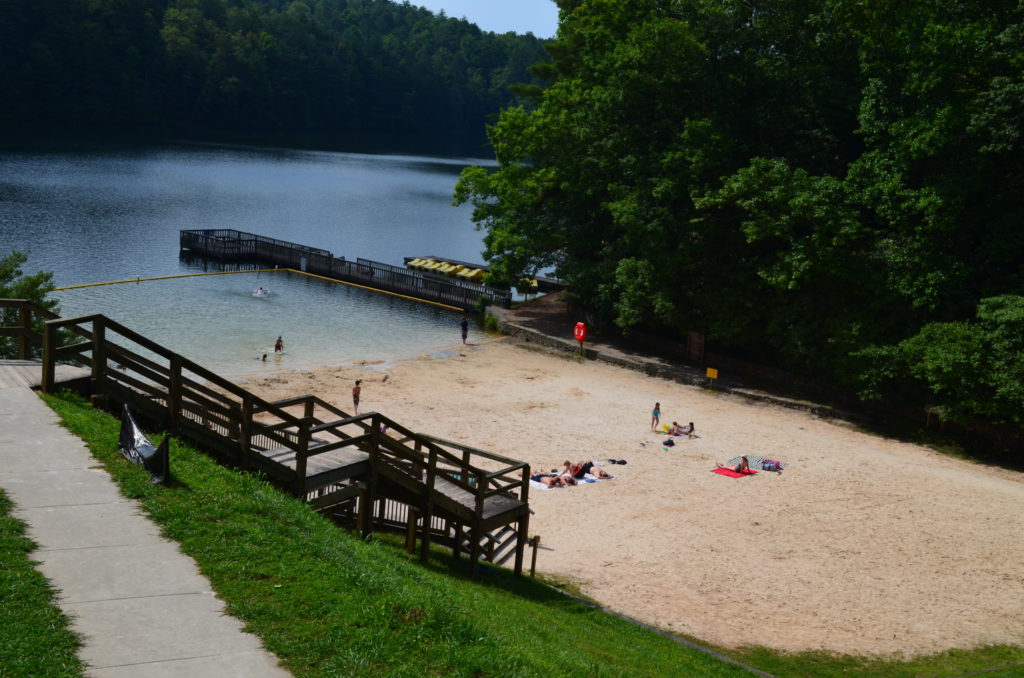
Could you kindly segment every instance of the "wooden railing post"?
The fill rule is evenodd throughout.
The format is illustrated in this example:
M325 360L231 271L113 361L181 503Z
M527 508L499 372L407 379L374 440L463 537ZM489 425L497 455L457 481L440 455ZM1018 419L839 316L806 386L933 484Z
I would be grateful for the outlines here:
M376 499L380 460L379 447L379 415L374 415L371 419L373 425L368 452L370 468L369 479L365 482L360 482L358 523L361 536L365 539L372 534L373 506Z
M304 497L305 493L308 451L309 447L311 420L308 418L304 418L300 425L298 433L298 440L295 452L296 454L296 478L293 491L296 497Z
M517 531L517 540L515 557L514 572L515 576L521 576L522 572L525 549L528 541L529 515L527 512L518 522Z
M425 482L424 510L422 520L420 558L421 562L427 562L429 556L430 532L433 513L433 497L436 478L437 464L437 447L430 445Z
M416 524L418 517L418 512L410 507L407 512L407 522L406 545L406 549L407 553L412 554L415 549L415 544Z
M49 393L53 393L55 381L55 365L57 345L58 341L57 334L57 321L46 321L44 324L43 347L43 352L41 372L41 388L43 392Z
M243 468L249 468L249 458L251 451L251 441L253 426L253 399L252 395L248 394L243 397L241 404L238 441L239 447L239 455L238 464Z
M169 432L176 432L178 428L178 418L181 410L182 398L182 360L180 356L175 355L170 358L169 373L169 381L167 403L167 419L166 423Z
M485 484L482 471L475 471L475 478L476 488L474 513L472 519L471 531L470 558L470 575L475 576L478 571L480 552L481 527L484 504L484 500Z
M106 318L101 315L93 316L92 325L92 378L94 386L98 392L103 393L107 369L106 360Z
M31 308L26 304L19 309L20 321L20 327L24 332L19 338L18 347L18 358L22 360L28 360L31 356L31 346L28 334L31 330L31 316L32 318Z

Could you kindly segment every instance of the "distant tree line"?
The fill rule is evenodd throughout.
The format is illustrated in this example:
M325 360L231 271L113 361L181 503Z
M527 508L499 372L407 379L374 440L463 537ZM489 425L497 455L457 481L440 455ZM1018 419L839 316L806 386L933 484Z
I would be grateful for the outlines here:
M5 0L0 5L0 122L137 128L214 134L309 133L355 137L361 134L427 135L454 140L465 148L486 146L485 124L503 107L517 103L508 86L533 79L526 68L547 58L542 41L532 35L486 33L464 20L439 16L410 4L374 0Z
M534 91L536 108L509 107L489 132L500 165L496 173L473 167L463 173L455 198L473 204L496 275L510 281L551 266L567 282L574 298L604 328L656 331L682 339L688 329L705 333L708 345L751 360L784 367L862 396L915 407L933 404L946 420L1024 425L1024 7L1017 1L677 0L560 0L559 37L547 48L555 59L537 70L551 83Z

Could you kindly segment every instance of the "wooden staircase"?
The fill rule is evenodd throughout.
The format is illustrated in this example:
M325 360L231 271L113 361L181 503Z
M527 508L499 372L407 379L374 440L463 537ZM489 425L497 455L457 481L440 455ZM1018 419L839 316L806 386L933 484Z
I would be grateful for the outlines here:
M389 502L404 504L410 549L419 533L421 558L426 560L431 540L451 546L456 554L468 550L474 571L481 556L492 563L508 561L510 541L514 541L514 571L521 574L529 520L529 466L523 462L412 431L377 412L351 415L311 394L270 402L100 314L62 319L23 300L0 300L0 310L16 308L20 325L0 328L0 336L18 337L20 358L28 359L33 348L42 348L41 388L51 392L56 388L57 365L71 362L87 369L89 395L115 406L127 404L140 420L159 426L236 466L264 473L269 479L320 510L335 510L346 505L353 505L359 529L367 536L380 521L376 516L380 506Z

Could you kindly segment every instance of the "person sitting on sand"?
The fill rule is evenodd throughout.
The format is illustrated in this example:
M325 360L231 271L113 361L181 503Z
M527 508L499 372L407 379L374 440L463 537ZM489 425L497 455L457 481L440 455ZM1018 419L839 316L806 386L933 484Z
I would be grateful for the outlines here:
M746 455L742 455L740 463L736 464L735 467L729 466L725 466L721 464L715 464L719 468L727 468L737 473L746 473L750 472L748 458Z
M582 461L576 464L573 464L567 460L563 464L564 468L560 475L582 480L588 473L599 479L611 479L615 477L610 475L602 468L596 466L592 460Z
M694 424L692 421L686 426L680 426L677 422L674 422L668 433L673 436L686 436L690 438L695 437Z

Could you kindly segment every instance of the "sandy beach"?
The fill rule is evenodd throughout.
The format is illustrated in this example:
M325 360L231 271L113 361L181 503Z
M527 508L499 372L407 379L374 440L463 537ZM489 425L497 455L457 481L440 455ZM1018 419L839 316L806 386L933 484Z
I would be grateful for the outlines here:
M534 468L552 470L564 461L624 459L628 464L605 464L616 479L573 488L531 492L531 533L542 536L537 569L550 577L574 582L583 593L606 606L646 622L722 646L763 645L785 651L820 649L839 653L912 655L1001 643L1024 644L1024 475L943 456L920 446L863 433L842 422L671 382L601 363L546 352L509 338L486 338L440 352L387 363L277 372L237 380L269 400L312 393L350 412L353 380L363 379L361 411L378 410L409 428L527 461ZM744 453L788 462L785 471L732 479L709 470ZM664 449L664 436L651 432L650 414L655 401L661 402L662 423L694 421L699 436Z

